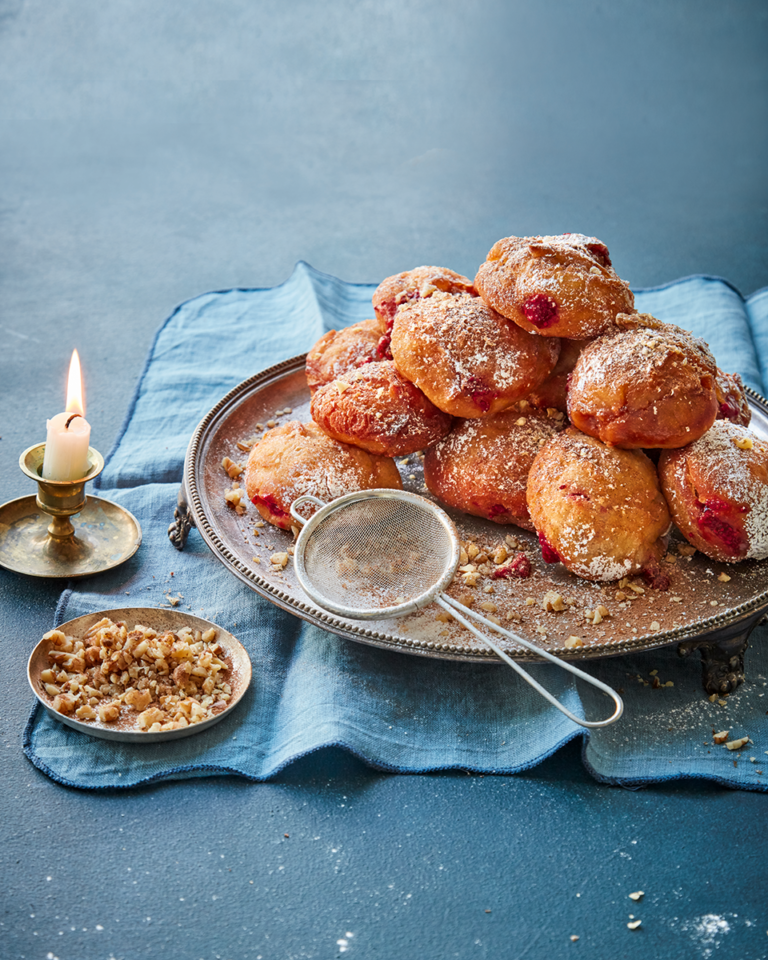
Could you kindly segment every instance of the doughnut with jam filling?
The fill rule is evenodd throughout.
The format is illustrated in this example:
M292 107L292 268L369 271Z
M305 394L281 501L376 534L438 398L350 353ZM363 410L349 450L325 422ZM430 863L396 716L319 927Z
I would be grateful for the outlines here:
M634 311L634 298L629 286L614 271L606 246L596 238L578 234L565 234L558 236L502 238L493 246L475 278L475 285L483 299L496 310L528 331L542 335L580 339L598 336L610 328L617 314Z
M684 446L707 431L717 417L718 403L715 385L716 363L706 343L679 327L662 323L647 315L635 314L616 318L625 328L597 339L585 348L577 360L568 386L568 414L572 423L582 431L613 445L625 448L672 448Z
M318 340L307 353L305 368L308 385L312 393L319 387L354 369L377 359L377 346L381 336L377 319L368 319L352 325L339 331L331 330Z
M745 426L749 425L751 418L751 413L742 379L738 373L727 374L718 367L715 385L718 404L718 410L717 419L724 419Z
M659 464L659 477L675 523L689 542L708 557L725 562L736 562L746 558L761 559L768 557L768 442L757 437L744 427L726 420L717 420L701 438L680 449L662 452Z
M543 559L548 563L560 561L574 574L591 581L610 581L638 573L651 574L658 569L658 564L666 549L666 535L671 525L669 512L653 464L641 451L615 448L570 427L543 445L528 474L527 500L531 518L542 548Z
M564 417L556 411L550 416L523 403L486 418L459 421L450 434L426 452L424 460L424 477L428 489L447 505L500 524L515 524L527 530L533 530L526 499L528 472L543 443L564 427Z
M358 446L372 453L388 456L407 455L434 444L450 431L454 418L439 409L412 383L399 374L392 361L382 361L365 365L338 378L317 390L313 396L310 410L313 420L330 436L337 440Z
M466 293L477 297L477 292L471 281L466 277L446 268L431 266L421 266L387 278L377 287L372 297L372 302L379 325L381 334L378 359L393 359L389 347L395 314L402 304L415 299L426 298L439 291L450 294Z
M294 419L267 432L251 450L245 471L245 486L248 497L265 520L287 531L295 522L290 513L290 506L299 495L309 494L328 502L346 493L364 489L385 488L402 489L402 482L394 461L389 458L372 455L366 451L337 441L329 437L314 422L303 424Z
M508 321L477 297L466 294L435 293L429 298L410 301L399 308L395 316L391 344L394 362L401 374L419 387L438 408L454 416L472 418L495 414L523 398L549 375L559 356L560 340L533 336Z
M531 405L540 409L553 408L563 412L567 412L567 393L570 376L581 353L592 340L574 340L565 338L560 341L561 351L557 362L549 377L531 392L526 398Z

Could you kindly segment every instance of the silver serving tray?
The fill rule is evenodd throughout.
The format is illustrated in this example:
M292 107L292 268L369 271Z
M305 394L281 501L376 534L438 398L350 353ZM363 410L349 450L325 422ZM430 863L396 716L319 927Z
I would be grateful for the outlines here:
M205 632L212 627L217 630L217 639L223 650L230 669L228 680L232 690L231 699L226 708L214 716L181 729L151 733L135 729L126 717L112 724L105 724L100 721L86 722L59 713L52 706L53 699L45 691L39 674L50 666L47 656L52 644L42 638L31 653L28 663L28 682L41 705L54 719L78 731L93 737L114 741L149 744L188 737L208 729L230 715L242 698L251 681L252 671L250 659L245 649L233 635L216 624L202 618L180 611L155 608L121 608L94 612L69 621L56 628L80 640L93 624L106 617L116 621L124 621L131 629L137 622L158 632L177 631L186 626Z
M473 592L477 603L495 603L502 624L564 659L587 659L647 650L686 640L718 642L738 634L746 635L768 609L768 560L723 565L698 553L665 566L673 584L666 593L648 589L640 595L624 589L629 599L617 600L617 584L593 584L575 577L559 565L544 565L535 536L514 526L503 526L448 509L461 537L482 547L500 545L510 534L530 558L533 570L528 580L494 581L494 592L487 595L454 583L448 592L456 597ZM492 661L496 656L455 623L442 623L435 605L403 619L359 622L321 611L301 590L291 566L277 571L269 561L272 554L290 550L294 536L268 525L253 531L261 516L243 496L246 512L241 516L226 504L224 495L233 482L221 466L224 456L244 465L248 452L237 446L262 433L255 425L292 420L310 421L303 354L273 366L236 386L213 407L194 432L187 451L176 523L169 532L179 549L183 545L185 525L194 524L221 564L258 594L303 619L348 639L379 647L441 659ZM406 489L434 499L424 486L421 462L417 454L397 460ZM768 401L748 389L753 432L768 440ZM555 591L571 603L564 612L545 612L540 602L547 591ZM603 604L612 614L595 627L584 620L584 610ZM502 639L502 644L516 660L536 660L535 655ZM581 637L584 646L569 650L564 643L571 635ZM718 579L722 573L731 578L726 582ZM674 537L669 552L676 554Z

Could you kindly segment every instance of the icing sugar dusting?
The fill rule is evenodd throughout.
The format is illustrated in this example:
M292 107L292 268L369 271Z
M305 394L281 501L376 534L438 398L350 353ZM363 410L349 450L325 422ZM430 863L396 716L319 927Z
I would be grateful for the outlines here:
M698 440L691 444L690 455L701 460L701 472L706 478L707 485L713 487L723 499L747 508L744 527L749 543L746 558L761 559L768 557L768 444L758 439L746 427L724 420L719 420ZM742 441L750 439L753 445L752 449L740 449L735 441Z
M705 914L681 925L683 930L689 934L692 940L701 946L700 956L705 959L711 957L714 950L719 947L718 938L730 932L731 926L724 916L713 914Z

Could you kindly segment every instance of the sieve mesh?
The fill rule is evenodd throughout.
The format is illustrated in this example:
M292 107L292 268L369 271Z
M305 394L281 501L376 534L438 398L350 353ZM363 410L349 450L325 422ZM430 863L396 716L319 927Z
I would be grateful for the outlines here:
M344 504L327 515L309 535L303 551L304 575L317 596L353 610L390 608L413 600L437 585L453 564L453 537L442 521L431 511L430 506L394 498L370 498Z

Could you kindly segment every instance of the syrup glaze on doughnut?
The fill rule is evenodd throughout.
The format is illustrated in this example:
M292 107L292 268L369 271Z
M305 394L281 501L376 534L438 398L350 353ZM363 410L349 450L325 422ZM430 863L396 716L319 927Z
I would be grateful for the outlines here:
M527 333L498 314L479 298L464 294L436 293L426 299L412 300L399 308L395 317L391 345L394 361L400 373L420 388L439 409L458 417L473 418L497 413L523 398L549 375L559 357L560 343L558 339L537 337Z
M726 420L717 420L706 434L687 447L662 453L659 464L659 476L675 523L689 542L712 559L728 562L768 557L768 442L758 438L744 427Z
M527 330L541 335L583 339L597 336L609 330L617 314L634 311L634 298L629 287L614 271L605 245L598 239L579 234L526 238L510 237L499 240L493 247L475 277L475 285L483 299L499 312Z

